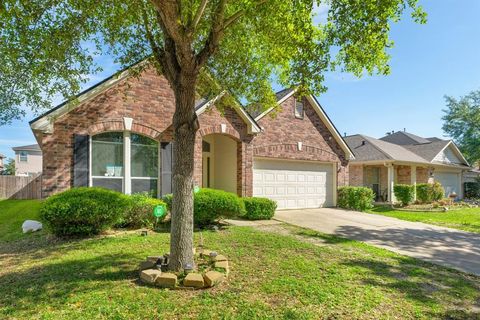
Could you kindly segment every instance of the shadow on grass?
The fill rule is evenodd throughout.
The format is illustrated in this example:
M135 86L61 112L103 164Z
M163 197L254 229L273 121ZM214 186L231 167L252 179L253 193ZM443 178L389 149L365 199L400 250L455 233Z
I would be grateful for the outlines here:
M465 301L470 300L480 302L479 293L480 287L477 282L471 280L468 275L442 268L434 266L429 263L412 258L406 257L393 257L393 263L365 258L353 259L348 260L340 264L350 268L359 268L363 274L362 279L362 283L377 287L381 287L398 292L402 292L410 300L418 302L424 305L431 305L436 304L444 306L448 309L440 318L445 319L480 319L480 309L475 303L472 305L465 305ZM439 313L431 314L431 318L439 318Z
M74 294L113 286L110 282L125 280L135 281L137 277L137 271L132 261L139 260L133 254L110 254L92 257L87 259L81 258L57 262L35 267L20 271L11 272L0 276L0 304L8 314L20 310L31 309L33 305L40 304L64 303Z
M340 237L333 235L320 233L312 230L307 229L303 229L300 231L295 231L295 234L300 236L318 239L327 244L334 244L347 243L351 243L355 241L346 238Z

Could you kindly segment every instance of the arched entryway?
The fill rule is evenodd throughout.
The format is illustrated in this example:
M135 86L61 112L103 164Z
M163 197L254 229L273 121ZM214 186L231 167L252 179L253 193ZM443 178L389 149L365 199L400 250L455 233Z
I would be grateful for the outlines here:
M215 133L204 136L202 142L202 187L218 189L230 192L237 193L238 165L237 157L238 141L229 135Z

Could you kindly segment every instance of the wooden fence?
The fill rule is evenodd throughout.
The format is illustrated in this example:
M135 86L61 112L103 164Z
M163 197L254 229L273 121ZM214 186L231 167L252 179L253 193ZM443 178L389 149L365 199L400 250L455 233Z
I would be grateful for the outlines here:
M0 199L41 199L41 188L42 174L39 175L26 177L16 176L0 176Z

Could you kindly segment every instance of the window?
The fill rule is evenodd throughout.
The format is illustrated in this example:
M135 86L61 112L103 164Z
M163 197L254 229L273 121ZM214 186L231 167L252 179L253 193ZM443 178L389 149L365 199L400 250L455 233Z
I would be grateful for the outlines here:
M131 137L131 181L131 189L132 193L147 192L155 196L157 195L158 186L158 142L143 136L136 134L132 134Z
M304 117L304 104L303 99L296 99L295 106L295 117L299 119L303 119Z
M124 145L123 140L123 133L119 132L107 132L92 137L92 165L91 169L92 179L92 185L96 187L102 187L120 192L123 192L124 165L123 160Z
M27 162L28 160L28 155L27 151L20 151L19 156L19 161L22 162Z
M120 132L107 132L92 137L91 178L91 182L92 186L102 187L121 192L139 193L144 192L150 193L153 196L157 196L158 190L158 142L149 138L140 135Z

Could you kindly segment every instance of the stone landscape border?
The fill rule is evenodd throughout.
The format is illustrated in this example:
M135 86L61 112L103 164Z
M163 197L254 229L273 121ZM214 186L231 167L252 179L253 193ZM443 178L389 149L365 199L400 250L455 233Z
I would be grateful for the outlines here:
M223 255L218 254L214 251L199 248L198 250L194 250L194 254L196 266L196 271L193 266L187 266L183 272L179 273L174 273L167 270L169 255L159 256L148 256L145 261L140 263L140 280L144 283L162 288L181 289L199 289L210 288L215 286L222 282L229 273L229 260Z

